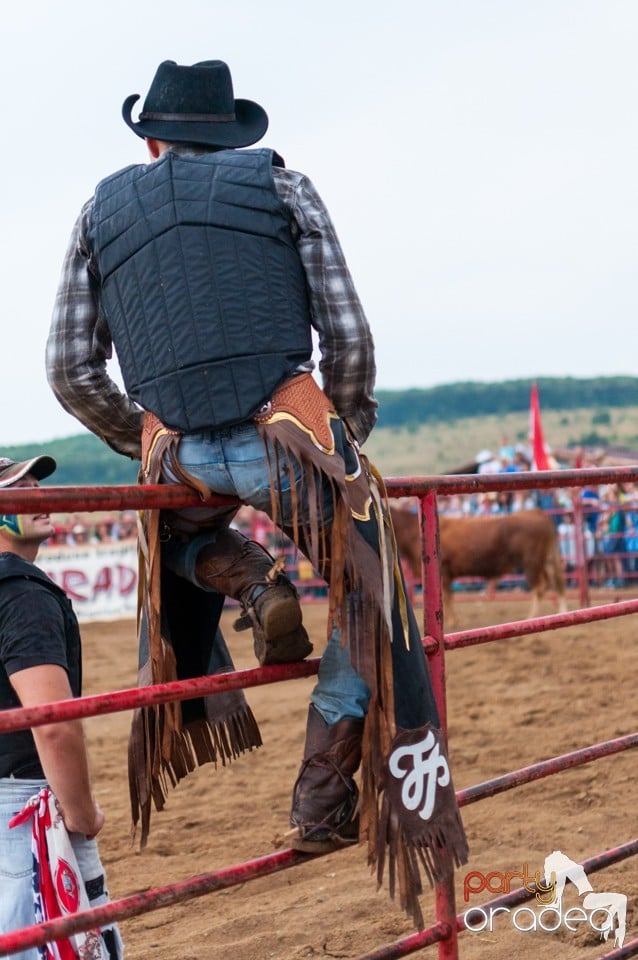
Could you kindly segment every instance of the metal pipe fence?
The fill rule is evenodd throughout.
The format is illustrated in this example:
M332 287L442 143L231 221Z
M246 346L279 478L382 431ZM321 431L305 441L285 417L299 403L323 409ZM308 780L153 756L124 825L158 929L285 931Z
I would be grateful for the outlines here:
M445 635L441 584L437 498L445 494L503 490L583 487L590 484L609 484L638 481L638 466L517 474L386 479L389 497L417 497L420 514L424 643L443 730L447 737L446 652L470 646L631 614L638 612L638 599L543 617ZM59 937L196 897L307 862L315 857L284 849L276 853L175 884L144 891L85 912L0 936L0 957ZM3 711L0 715L0 732L64 720L129 710L141 706L197 697L210 693L283 681L317 673L318 659L277 667L268 667L108 693L30 708ZM118 487L12 488L0 491L2 513L64 512L79 509L88 512L107 509L157 509L201 505L200 497L183 487L158 485ZM521 785L638 746L638 733L631 733L536 763L458 792L459 804L464 805ZM467 927L462 915L457 915L453 880L435 885L436 922L427 929L370 953L360 960L388 960L437 944L439 960L457 960L461 956L458 935ZM638 853L638 839L623 846L593 857L581 865L589 873ZM527 887L482 905L484 909L520 902L532 896ZM638 939L606 954L606 959L638 956ZM215 496L210 503L235 502ZM581 540L576 556L586 556ZM587 589L581 589L581 599L587 599Z

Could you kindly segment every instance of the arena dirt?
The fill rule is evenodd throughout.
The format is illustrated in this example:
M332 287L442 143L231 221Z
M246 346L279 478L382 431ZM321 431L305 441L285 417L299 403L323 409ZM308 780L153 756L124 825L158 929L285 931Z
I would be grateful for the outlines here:
M634 616L451 652L447 657L450 751L456 789L464 788L514 768L636 730L637 646ZM164 811L153 815L149 844L143 852L131 841L126 766L129 713L93 718L86 723L97 795L108 819L100 841L113 899L272 853L274 837L287 829L290 795L301 757L308 700L312 678L267 686L247 691L261 730L265 746L222 769L203 768L176 787ZM412 925L368 872L364 847L358 846L246 884L128 919L121 924L128 960L300 960L304 958L355 958L413 932ZM457 872L457 912L490 898L485 892L464 902L464 881L469 871L498 874L528 868L533 875L553 849L578 862L636 837L636 752L628 751L465 807L463 815L471 847L471 862ZM496 917L493 930L459 935L461 960L527 958L557 960L598 957L610 949L587 925L554 933L517 932L509 916ZM91 694L135 685L136 646L134 621L85 625L85 691ZM615 891L628 895L627 940L638 937L638 861L634 858L589 876L595 891ZM518 619L525 614L527 603L474 598L458 606L462 628ZM231 610L222 623L238 668L255 666L247 634L233 634ZM318 653L323 648L326 608L322 602L305 605L305 619ZM435 920L430 889L422 897L427 925ZM412 955L436 958L436 945ZM566 895L566 906L579 901Z

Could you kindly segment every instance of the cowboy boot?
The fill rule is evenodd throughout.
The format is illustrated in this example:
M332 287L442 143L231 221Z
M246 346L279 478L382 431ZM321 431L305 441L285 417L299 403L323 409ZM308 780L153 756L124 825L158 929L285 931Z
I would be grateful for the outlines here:
M255 654L261 666L303 660L313 649L302 621L302 615L298 595L290 580L281 570L284 561L277 561L262 547L231 528L224 528L218 532L215 541L200 550L196 564L196 574L200 583L240 602L244 614L234 624L236 630L243 630L252 626Z
M308 716L304 757L294 788L290 823L299 833L290 843L293 848L304 852L323 853L357 842L359 828L357 807L359 791L352 777L361 763L361 746L364 720L347 718L329 726L316 708L310 704Z

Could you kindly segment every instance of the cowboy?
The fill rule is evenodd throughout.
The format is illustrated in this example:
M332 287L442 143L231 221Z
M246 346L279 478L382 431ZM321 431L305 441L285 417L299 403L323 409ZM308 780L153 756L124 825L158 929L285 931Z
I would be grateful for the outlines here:
M105 305L109 296L103 283L96 289L96 254L104 239L91 235L105 209L102 205L105 195L101 185L94 199L84 209L75 229L64 272L72 284L67 291L60 291L48 348L49 381L62 405L117 451L134 459L141 458L142 414L137 404L158 415L165 424L190 433L213 426L220 416L217 408L213 414L211 404L229 406L235 387L222 375L226 365L218 360L219 343L201 344L197 330L186 323L172 344L153 340L157 331L151 323L148 341L125 342L111 309L107 328L97 321L96 307ZM238 622L241 629L252 625L256 657L261 665L302 660L312 651L294 586L265 549L229 527L234 511L227 512L225 532L215 541L215 567L209 555L202 552L198 581L205 589L218 590L240 602L246 616ZM219 67L184 69L168 63L161 65L148 100L149 111L159 105L167 94L207 101L208 89L214 84L229 111L229 76L220 78ZM240 145L265 130L265 113L249 102L238 101L236 121L225 123L221 144ZM105 361L111 350L111 338L119 344L118 358L123 368L128 397L124 397L105 374ZM208 144L211 129L221 126L206 116L201 122L195 119L199 108L194 107L185 126L196 142ZM249 353L244 359L243 391L264 391L262 373L250 363ZM157 324L166 331L162 315L167 308L175 321L187 304L165 304L157 309ZM279 363L278 378L288 371L288 357L265 356L264 364ZM141 251L125 253L125 272L135 272ZM192 322L197 325L199 311L209 309L196 295L187 309L195 311ZM198 527L182 519L178 532L185 541ZM156 309L150 289L139 291L144 301L143 312ZM191 269L179 296L191 297L193 277ZM161 132L185 125L170 120L157 125ZM169 244L176 249L165 253L170 259L181 244L177 230ZM159 141L148 140L152 158L157 158L161 149ZM237 329L234 348L244 352L243 331ZM160 293L165 280L158 275L156 293ZM228 413L232 422L240 416L235 408ZM215 295L208 286L203 300ZM140 212L129 209L128 216L137 218ZM186 237L185 255L190 258L189 241ZM125 110L138 98L129 96ZM205 76L205 87L197 89ZM175 517L172 531L177 535ZM167 475L164 479L184 479Z
M186 67L166 60L158 68L137 121L131 115L138 96L128 96L123 105L124 122L146 142L151 163L132 165L104 179L80 214L67 253L48 342L48 380L62 405L120 451L139 456L140 406L145 412L146 474L237 499L267 513L298 546L329 585L328 639L309 709L304 759L292 797L293 846L315 852L355 842L359 836L357 770L363 758L362 832L367 831L373 860L383 862L386 843L399 859L403 895L415 917L416 859L406 846L424 846L434 875L449 852L459 862L465 855L465 840L450 784L436 710L416 622L405 596L380 481L360 451L376 420L374 347L371 332L329 215L312 182L289 168L274 149L246 149L264 136L269 120L260 104L235 98L229 67L213 59ZM162 560L183 578L233 595L226 571L231 507L178 514ZM390 746L403 728L421 733L429 757L436 757L436 815L426 826L400 814L402 773L396 776L397 795L389 790ZM107 377L105 365L114 344L128 395L123 395ZM313 377L313 329L318 335L323 390ZM203 524L185 548L179 537L180 524ZM383 795L382 828L377 825ZM443 820L448 841L440 841Z
M46 789L53 793L79 867L89 907L96 907L108 902L105 877L95 838L104 825L104 815L92 795L88 759L81 721L75 720L0 734L0 934L32 925L39 919L35 908L31 825L28 821L9 827L10 822L36 796ZM47 512L24 515L0 515L0 709L28 707L81 695L81 647L77 620L66 594L34 563L40 545L56 530ZM0 488L19 487L33 488L57 469L54 458L40 455L23 463L0 457ZM87 941L84 956L109 960L120 958L122 947L116 926L103 927L99 943ZM35 947L13 955L21 960L38 960L39 952Z

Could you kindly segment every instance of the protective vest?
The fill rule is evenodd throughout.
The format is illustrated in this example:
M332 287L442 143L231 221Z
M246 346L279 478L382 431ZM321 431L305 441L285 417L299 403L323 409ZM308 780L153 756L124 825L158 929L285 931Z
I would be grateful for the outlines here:
M168 150L156 163L127 167L97 185L88 237L101 282L100 307L111 334L128 395L168 426L186 433L229 425L249 419L313 352L305 274L290 229L290 215L276 193L272 173L273 151L258 149L183 156Z
M33 564L11 553L1 553L0 558L0 607L11 604L15 592L19 590L21 595L14 601L24 604L24 580L34 581L46 588L57 600L63 617L66 653L69 681L73 695L80 696L82 678L80 636L78 622L68 597L46 574ZM31 730L20 730L0 734L0 777L15 776L19 778L33 778L40 779L44 776ZM21 705L2 663L0 663L0 709L16 708ZM28 659L35 652L28 648L28 640L21 652L25 665L32 665ZM28 600L33 606L33 610L37 611L40 592L34 589Z

